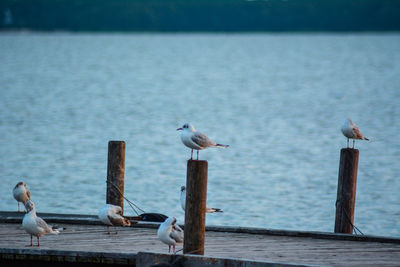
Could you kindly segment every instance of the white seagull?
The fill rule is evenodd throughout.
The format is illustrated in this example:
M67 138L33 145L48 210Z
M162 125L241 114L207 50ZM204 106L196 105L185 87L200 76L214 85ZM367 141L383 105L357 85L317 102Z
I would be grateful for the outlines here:
M181 186L180 200L181 206L183 210L184 211L185 211L186 195L186 188L185 186ZM209 213L220 212L224 212L221 209L217 208L211 208L207 206L206 207L206 212Z
M61 229L54 229L45 222L42 218L38 217L37 218L35 206L33 202L29 200L29 201L26 202L25 207L27 211L27 212L24 217L22 223L23 228L29 235L30 233L31 240L30 245L27 246L33 246L32 241L32 237L35 236L37 237L37 245L39 248L40 244L40 240L39 242L40 237L44 235L49 233L52 234L59 234Z
M106 204L98 213L98 217L103 223L107 225L107 233L110 234L109 227L110 226L114 226L115 228L115 234L118 234L116 226L130 226L130 221L122 216L122 208L119 206L114 205L110 204Z
M344 136L347 137L347 148L349 148L349 139L353 139L353 149L354 147L355 139L365 140L369 140L362 134L358 126L354 124L352 120L349 118L345 120L341 128L341 130Z
M177 221L175 217L168 217L159 227L157 233L158 238L164 243L168 245L169 245L169 254L171 251L171 246L173 246L173 253L175 253L175 245L178 243L183 243L184 237L184 231L176 224L176 220Z
M226 148L229 146L227 145L218 144L210 139L204 134L200 132L197 132L193 126L189 123L185 123L182 127L183 128L179 128L176 130L182 130L181 135L181 139L184 145L190 148L191 148L191 160L193 157L193 149L197 150L197 159L198 161L199 150L201 150L210 147L215 147Z
M22 181L18 183L17 183L13 190L13 195L16 200L17 200L18 206L18 212L20 211L20 207L19 202L22 202L24 205L25 207L25 203L30 200L30 191L27 189L26 184L26 183Z

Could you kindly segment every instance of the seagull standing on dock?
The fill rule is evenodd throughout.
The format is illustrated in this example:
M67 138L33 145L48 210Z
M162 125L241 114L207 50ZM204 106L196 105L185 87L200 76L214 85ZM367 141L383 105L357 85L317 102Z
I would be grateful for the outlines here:
M130 226L130 221L122 216L122 208L119 206L114 205L110 204L106 204L98 213L98 217L103 223L107 225L107 234L110 234L109 227L110 226L114 226L115 228L115 234L118 234L116 226Z
M180 200L181 206L183 210L184 211L185 211L186 195L186 188L185 186L181 186ZM211 208L207 206L206 207L206 213L211 213L220 212L224 212L221 209L217 208Z
M16 200L17 200L18 206L18 212L20 212L20 207L19 202L22 202L24 205L25 207L25 203L30 200L30 191L27 189L26 184L26 183L22 181L18 183L17 183L13 190L13 195Z
M229 146L227 145L218 144L210 139L204 134L200 132L197 132L193 126L189 123L185 123L182 127L183 128L179 128L176 130L181 130L181 139L184 145L190 148L191 148L191 161L193 157L193 149L197 150L197 159L198 161L199 151L200 150L210 147L215 147L226 148Z
M347 137L347 148L349 148L349 139L353 139L353 148L354 150L355 139L366 140L370 140L366 138L361 132L358 126L354 124L352 120L349 118L345 120L341 128L341 130L344 136Z
M171 246L173 246L173 252L175 255L175 245L178 243L183 243L184 237L184 232L176 223L177 221L175 217L168 217L159 227L157 233L158 238L164 243L168 245L169 245L169 254L171 251Z
M39 248L40 244L40 240L39 242L40 237L44 235L49 233L52 234L59 234L62 229L54 229L50 226L41 218L36 215L36 211L35 206L33 202L29 200L25 203L25 207L27 211L27 212L24 217L22 223L23 229L29 234L30 234L31 239L29 240L31 241L29 246L33 246L32 241L32 237L35 236L37 237L37 245Z

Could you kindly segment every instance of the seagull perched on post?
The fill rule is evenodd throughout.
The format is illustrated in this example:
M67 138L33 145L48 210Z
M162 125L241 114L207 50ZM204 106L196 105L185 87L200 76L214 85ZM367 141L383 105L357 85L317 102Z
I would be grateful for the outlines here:
M35 236L37 237L37 245L39 248L40 244L40 240L39 242L40 237L44 235L49 233L52 234L59 234L61 229L63 228L59 229L53 228L46 223L42 218L38 217L37 218L35 206L33 202L29 200L25 203L25 207L27 211L27 212L24 217L22 223L23 228L31 237L31 241L29 246L33 246L32 241L32 237Z
M177 221L175 217L168 217L159 227L157 233L158 238L164 243L168 245L169 245L169 254L171 251L171 246L173 246L173 253L175 253L175 245L178 243L183 243L184 237L184 232L176 223Z
M106 204L98 213L98 217L103 223L107 225L107 234L110 234L109 227L110 226L114 226L115 228L115 234L118 234L116 226L130 226L130 221L122 216L122 208L119 206L114 205L110 204Z
M22 181L18 183L17 183L13 190L13 195L16 200L17 200L18 206L18 212L20 211L20 207L19 202L22 202L24 205L25 207L25 203L30 200L30 191L27 189L26 184L26 183Z
M185 123L182 127L183 128L179 128L176 130L181 130L181 139L184 145L190 148L191 148L191 160L193 157L193 149L197 150L197 159L198 161L199 150L201 150L210 147L215 147L226 148L229 146L227 145L218 144L210 139L204 134L200 132L197 132L193 126L189 123Z
M181 190L180 199L181 206L183 210L184 211L185 211L186 195L186 188L185 186L181 186ZM221 209L217 208L211 208L207 206L206 207L206 213L223 212Z
M358 126L354 124L352 120L349 118L345 120L341 128L341 130L344 136L347 137L347 148L349 148L349 139L353 139L353 147L354 149L355 139L366 140L368 141L369 139L364 136L361 132Z

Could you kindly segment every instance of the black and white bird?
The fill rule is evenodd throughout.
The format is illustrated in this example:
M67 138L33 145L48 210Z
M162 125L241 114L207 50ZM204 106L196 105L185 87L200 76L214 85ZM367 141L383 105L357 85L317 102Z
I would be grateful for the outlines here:
M341 128L341 130L344 136L347 137L347 148L349 148L349 139L353 139L353 147L354 149L355 139L366 140L368 141L369 139L364 136L361 132L358 126L354 124L352 120L349 118L345 120Z
M20 207L19 203L22 202L24 205L25 207L25 203L30 200L30 192L27 187L25 182L22 181L17 183L13 190L13 197L17 200L18 206L18 212L20 212Z
M98 213L98 217L103 223L107 225L107 233L110 234L109 227L110 226L114 226L115 228L115 234L118 234L116 226L130 226L130 221L122 216L122 208L119 206L114 205L110 204L106 204Z
M157 233L157 235L160 241L161 241L169 246L169 254L171 251L171 245L173 248L173 253L175 253L175 247L177 243L183 243L184 237L184 232L176 223L177 221L175 217L168 217L159 227Z
M204 148L213 147L226 148L230 145L225 145L219 144L213 141L204 134L195 130L195 128L189 123L185 123L182 127L177 129L182 131L181 134L181 139L184 145L190 148L191 148L191 160L193 157L193 150L197 150L197 159L198 161L199 150L206 149Z
M184 211L185 211L186 197L186 188L185 186L181 186L180 200L181 206L183 210ZM206 207L206 212L209 213L220 212L224 212L221 209L217 208L211 208L207 206Z
M29 200L25 203L25 207L27 211L27 212L24 217L22 223L23 228L30 236L31 237L29 246L33 246L32 241L33 236L37 236L37 245L39 248L40 244L40 237L44 236L46 234L59 234L62 229L63 231L63 228L54 228L50 226L41 218L37 216L35 206L33 202Z

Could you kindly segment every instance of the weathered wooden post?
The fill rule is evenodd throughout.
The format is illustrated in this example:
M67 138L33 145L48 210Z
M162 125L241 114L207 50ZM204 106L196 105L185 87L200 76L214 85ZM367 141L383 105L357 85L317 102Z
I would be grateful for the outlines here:
M359 154L359 150L350 148L343 148L341 150L339 170L338 179L338 185L336 206L335 233L343 233L352 234L354 225L354 215L355 205L356 191L357 175Z
M208 162L201 160L188 160L187 169L186 196L184 239L183 254L193 254L204 255L205 225L206 198L207 194L207 184Z
M107 184L106 203L120 206L123 212L124 197L123 199L124 189L124 181L125 159L125 141L109 141L108 146L108 156L107 179Z

